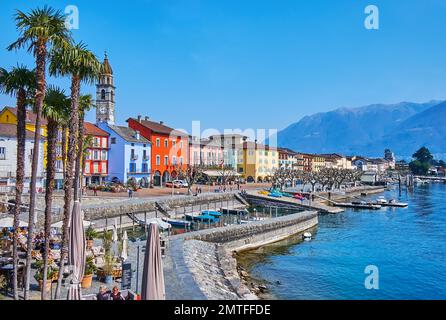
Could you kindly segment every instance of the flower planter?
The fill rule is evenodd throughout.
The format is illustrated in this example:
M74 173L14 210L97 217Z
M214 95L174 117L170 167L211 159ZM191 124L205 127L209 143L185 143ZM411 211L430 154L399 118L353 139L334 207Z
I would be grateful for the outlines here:
M84 276L81 282L81 286L83 289L87 289L91 287L92 283L93 274L92 276L92 274L90 275L84 275Z
M48 292L51 290L51 279L49 279L48 281L47 279L45 291ZM42 291L43 287L43 280L39 280L39 290Z

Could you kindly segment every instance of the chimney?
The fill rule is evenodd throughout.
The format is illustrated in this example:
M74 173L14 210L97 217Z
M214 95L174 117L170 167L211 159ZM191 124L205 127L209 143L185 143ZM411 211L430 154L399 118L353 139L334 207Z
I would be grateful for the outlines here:
M165 123L162 121L158 122L162 125Z
M140 115L139 114L137 118L139 123L141 123L142 116Z
M136 139L139 140L140 140L140 132L138 131L136 131Z
M150 118L147 116L145 116L145 121L149 121Z

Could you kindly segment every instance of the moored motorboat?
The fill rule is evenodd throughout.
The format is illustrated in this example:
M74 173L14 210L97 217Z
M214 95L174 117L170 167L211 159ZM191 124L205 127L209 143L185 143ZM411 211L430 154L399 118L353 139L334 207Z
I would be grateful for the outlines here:
M190 221L178 220L170 219L166 218L162 218L162 220L170 224L171 226L184 228L186 227L190 227L192 223Z

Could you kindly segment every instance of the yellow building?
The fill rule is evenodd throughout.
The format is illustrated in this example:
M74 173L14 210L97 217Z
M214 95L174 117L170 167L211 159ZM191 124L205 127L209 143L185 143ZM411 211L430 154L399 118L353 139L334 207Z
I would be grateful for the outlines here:
M58 136L58 143L56 146L56 174L55 178L56 182L56 188L61 188L63 181L62 169L63 169L62 163L61 140L61 131ZM17 124L17 108L9 107L4 107L0 114L0 124ZM41 122L41 134L44 139L44 147L43 168L46 168L47 158L47 143L46 139L47 135L47 123L46 119L42 117ZM26 129L30 131L35 132L35 126L36 114L30 111L26 111Z
M323 156L317 155L313 155L312 164L312 172L319 172L321 168L323 168L326 166L325 159Z
M242 175L249 182L260 182L269 181L271 177L279 167L279 155L277 149L255 142L244 142L243 146L243 150L239 150L238 165L238 173Z

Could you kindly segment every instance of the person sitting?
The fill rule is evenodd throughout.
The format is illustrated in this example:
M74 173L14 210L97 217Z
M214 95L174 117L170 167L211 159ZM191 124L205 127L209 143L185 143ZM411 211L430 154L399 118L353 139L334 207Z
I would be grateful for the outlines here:
M107 287L102 285L101 287L100 285L99 291L96 296L96 299L99 300L109 300L110 298L110 293L111 292L107 291Z
M122 295L117 286L114 286L112 290L112 292L110 296L110 299L113 300L125 300L125 299Z

